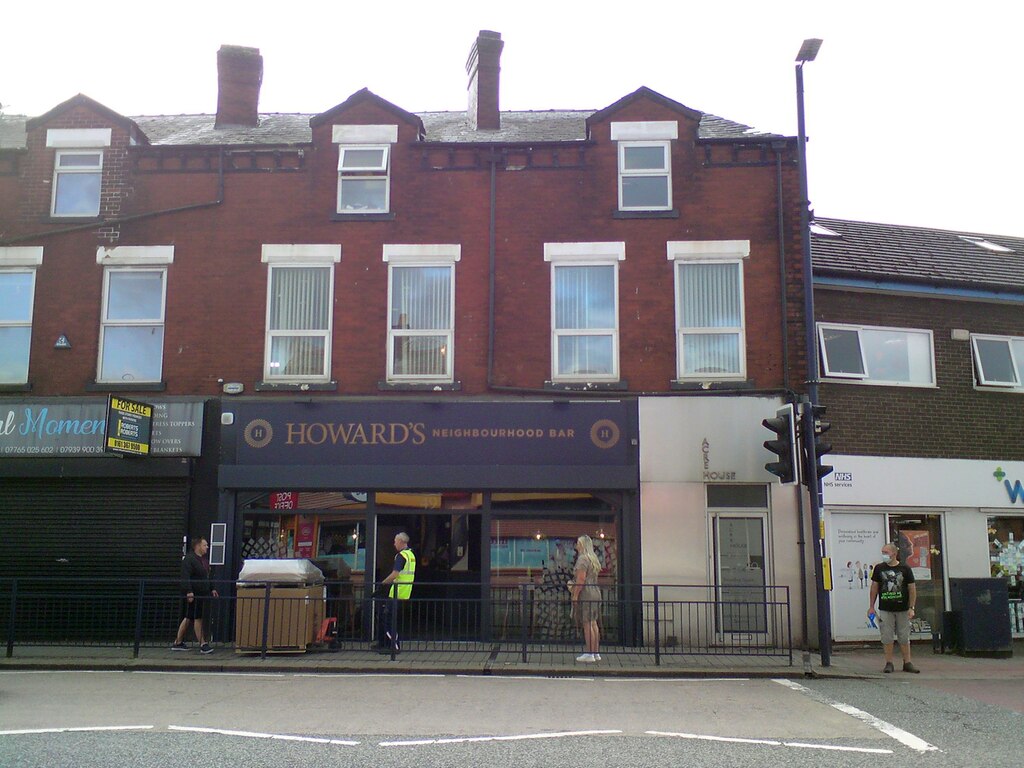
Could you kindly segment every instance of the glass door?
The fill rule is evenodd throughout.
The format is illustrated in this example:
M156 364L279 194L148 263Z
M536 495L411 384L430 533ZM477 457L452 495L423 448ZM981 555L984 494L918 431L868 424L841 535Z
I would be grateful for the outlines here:
M763 514L735 514L715 513L713 517L714 555L718 635L742 635L767 634L768 628L766 598L766 530L767 516Z
M889 514L889 540L898 546L900 562L910 567L914 574L918 593L915 617L911 624L911 633L929 635L933 629L940 630L942 625L942 615L945 610L943 548L941 514Z

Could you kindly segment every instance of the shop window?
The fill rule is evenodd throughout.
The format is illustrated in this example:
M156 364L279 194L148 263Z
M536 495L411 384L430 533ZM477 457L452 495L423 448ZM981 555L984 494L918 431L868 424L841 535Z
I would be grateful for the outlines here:
M619 377L618 262L624 259L624 243L546 243L544 258L552 263L552 381L563 382L617 381Z
M971 338L977 381L980 385L1003 388L1024 389L1024 338L1018 337L979 335L972 334Z
M432 381L449 382L453 381L455 264L460 259L461 249L459 245L431 245L417 246L385 245L383 258L389 264L389 311L387 375L389 381Z
M97 381L107 383L152 383L161 381L167 269L107 268L104 274L104 286L98 374Z
M34 301L35 273L34 268L0 269L0 384L24 384L28 382L29 361ZM0 258L0 268L5 262Z
M1011 607L1011 617L1012 627L1015 634L1024 634L1024 612L1021 601L1024 600L1024 516L994 516L988 518L988 533L990 570L991 576L1006 579L1010 598L1014 603Z
M927 386L935 386L932 331L818 323L818 331L822 354L822 366L826 377L868 384Z

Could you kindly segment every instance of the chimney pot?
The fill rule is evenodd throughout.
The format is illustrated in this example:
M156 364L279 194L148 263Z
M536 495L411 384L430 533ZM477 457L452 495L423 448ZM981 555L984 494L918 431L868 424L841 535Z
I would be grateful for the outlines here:
M499 89L500 57L503 47L500 33L486 30L481 30L471 49L466 67L469 76L468 93L469 101L468 116L471 127L475 130L496 130L500 128Z
M215 127L229 125L258 126L258 102L263 70L263 60L258 48L222 45L217 54L218 72L218 100Z

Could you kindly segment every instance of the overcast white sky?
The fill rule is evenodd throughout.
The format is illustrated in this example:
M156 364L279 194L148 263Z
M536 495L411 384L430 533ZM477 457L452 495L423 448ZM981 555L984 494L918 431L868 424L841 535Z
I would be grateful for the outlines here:
M599 109L644 85L688 106L762 129L792 135L796 133L794 57L805 37L825 39L817 60L805 66L810 198L819 216L1024 236L1024 149L1019 145L1024 118L1019 16L1013 1L974 0L953 10L935 2L862 0L692 2L688 0L654 0L633 4L545 0L393 2L387 3L184 0L91 7L64 1L9 3L0 17L0 103L7 114L38 115L80 92L125 115L212 113L216 107L216 51L222 43L259 47L265 61L260 111L316 113L327 109L364 87L410 112L465 109L466 103L465 60L479 29L502 33L501 108L507 110Z

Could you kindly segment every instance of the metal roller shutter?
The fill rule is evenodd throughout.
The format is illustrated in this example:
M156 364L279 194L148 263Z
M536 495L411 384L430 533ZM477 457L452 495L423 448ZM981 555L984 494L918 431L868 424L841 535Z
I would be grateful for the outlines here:
M94 478L47 479L0 480L0 559L6 577L24 578L57 576L72 580L94 578L138 579L143 578L177 578L180 565L182 540L188 505L188 484L182 479Z

